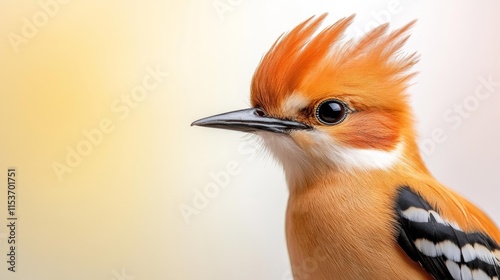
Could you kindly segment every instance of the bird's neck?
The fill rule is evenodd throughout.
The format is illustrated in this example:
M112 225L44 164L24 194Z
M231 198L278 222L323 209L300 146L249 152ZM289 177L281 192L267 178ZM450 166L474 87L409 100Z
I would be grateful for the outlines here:
M357 150L341 151L339 155L339 160L337 164L321 160L315 158L311 159L303 158L300 154L290 155L281 160L285 172L287 184L291 192L298 191L326 182L331 182L331 186L340 183L351 182L360 180L364 182L370 178L389 177L393 177L400 178L405 176L422 177L431 177L421 157L415 141L407 140L393 150L388 152L380 152L368 150Z

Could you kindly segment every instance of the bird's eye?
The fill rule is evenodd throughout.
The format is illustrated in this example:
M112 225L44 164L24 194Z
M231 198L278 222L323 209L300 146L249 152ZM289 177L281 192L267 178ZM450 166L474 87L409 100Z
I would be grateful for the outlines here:
M316 118L322 123L328 125L334 125L342 122L346 117L348 113L347 105L340 101L335 99L330 99L323 101L317 106L316 113Z

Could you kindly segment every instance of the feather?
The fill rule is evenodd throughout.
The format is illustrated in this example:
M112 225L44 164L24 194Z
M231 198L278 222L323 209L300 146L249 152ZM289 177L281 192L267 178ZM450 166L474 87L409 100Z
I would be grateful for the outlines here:
M496 259L494 253L500 246L490 237L483 232L465 232L458 226L442 218L438 212L420 195L413 191L408 187L401 187L396 202L396 210L398 218L398 242L405 252L415 261L419 262L425 270L431 274L435 279L452 279L473 280L472 273L483 274L490 278L499 277L500 263ZM425 214L415 213L429 212L428 216L424 220ZM460 279L457 275L460 268Z

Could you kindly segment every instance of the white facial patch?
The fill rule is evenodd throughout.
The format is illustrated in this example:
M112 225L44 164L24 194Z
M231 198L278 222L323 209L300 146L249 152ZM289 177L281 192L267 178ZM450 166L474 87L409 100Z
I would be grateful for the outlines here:
M308 132L316 143L311 149L315 156L321 157L327 159L344 172L351 172L355 170L367 171L377 169L386 170L391 168L400 158L402 154L404 146L403 143L399 143L392 151L386 151L371 149L363 149L348 147L334 141L329 135L321 131L316 130L314 131Z
M288 184L291 188L301 184L306 176L312 174L320 168L327 166L342 172L366 171L379 169L384 170L390 169L400 159L404 147L403 143L398 144L392 151L384 151L372 149L360 149L343 146L340 144L336 144L332 138L324 132L316 130L310 130L306 131L299 131L291 133L307 133L307 137L312 144L307 147L300 147L291 135L262 132L258 133L262 137L266 146L282 164L285 171Z
M269 132L257 132L262 138L265 144L265 147L280 161L285 171L288 186L291 187L300 184L307 172L311 172L307 154L299 147L291 137L287 135Z
M293 116L297 114L300 110L308 106L310 101L302 95L298 93L293 93L293 94L286 98L283 103L281 108L283 113L287 116Z

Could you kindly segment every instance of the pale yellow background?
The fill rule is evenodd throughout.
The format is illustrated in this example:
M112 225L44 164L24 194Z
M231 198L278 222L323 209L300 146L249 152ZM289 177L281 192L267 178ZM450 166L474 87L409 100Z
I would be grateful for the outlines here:
M16 51L8 39L11 33L22 34L23 18L33 21L32 16L43 10L38 1L0 0L0 279L32 280L87 279L107 280L206 279L286 279L289 269L283 228L287 191L280 169L266 153L254 153L253 140L239 133L190 127L191 121L205 116L248 106L248 89L252 74L263 54L280 34L312 15L329 12L328 24L353 13L359 14L347 36L356 36L385 16L392 1L284 1L213 0L183 1L91 1L69 0ZM421 140L431 137L433 129L442 128L448 138L424 158L437 178L471 199L500 223L500 124L500 86L455 130L443 117L444 112L474 93L480 78L494 75L494 81L500 81L499 1L458 2L454 1L417 3L401 0L396 13L389 13L392 26L399 27L415 18L419 20L405 51L418 51L422 56L411 92ZM18 171L18 273L8 273L6 261L6 169L15 166ZM65 173L60 182L52 169L53 161L64 163L68 146L74 148L85 139L81 131L96 129L103 119L110 119L115 127L70 173ZM181 204L191 205L194 194L215 181L209 174L226 170L228 164L237 164L237 175L231 175L226 187L209 200L208 206L186 222L178 208ZM141 84L149 66L170 74L123 119L111 109L112 104ZM217 12L214 4L227 10Z

